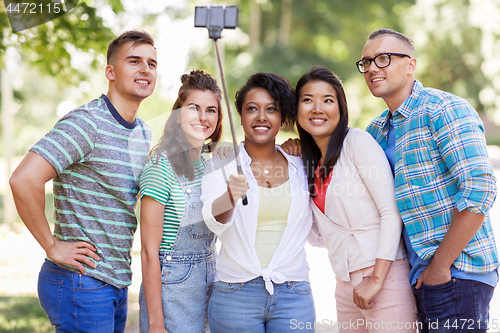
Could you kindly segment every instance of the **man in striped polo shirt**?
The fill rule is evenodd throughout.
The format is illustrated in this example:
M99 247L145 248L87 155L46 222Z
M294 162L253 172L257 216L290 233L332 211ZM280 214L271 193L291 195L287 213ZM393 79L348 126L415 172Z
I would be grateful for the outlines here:
M38 293L41 305L58 332L124 332L127 318L127 288L131 283L131 250L137 222L134 210L139 188L139 177L147 160L151 133L145 122L136 116L140 102L153 93L156 81L157 55L153 40L148 33L137 31L127 31L113 41L108 48L105 74L110 83L108 93L70 112L60 120L48 134L32 147L11 177L10 182L19 215L27 227L46 252L47 257L39 274ZM44 184L53 179L55 214L55 225L53 235L44 212L45 202Z
M357 65L373 95L383 99L389 108L370 123L367 130L383 148L394 172L396 201L404 223L403 237L407 247L411 269L409 277L417 303L420 332L487 332L489 303L498 280L499 259L488 212L492 206L496 195L496 182L488 156L482 123L477 113L467 101L457 96L437 89L425 88L414 77L416 62L412 41L402 34L388 29L381 29L370 35Z

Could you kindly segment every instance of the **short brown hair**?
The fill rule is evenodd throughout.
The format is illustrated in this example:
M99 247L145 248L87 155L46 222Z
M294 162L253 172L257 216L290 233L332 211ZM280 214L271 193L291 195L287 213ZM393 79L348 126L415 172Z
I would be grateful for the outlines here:
M132 46L135 46L139 44L150 44L154 49L154 41L152 37L148 33L144 31L130 30L132 31L127 31L122 34L118 37L113 40L108 47L107 54L107 64L109 65L112 61L114 57L118 54L121 48L125 43L129 42L133 42Z
M390 29L380 29L375 31L369 35L368 40L372 40L380 37L389 36L395 37L407 45L410 49L412 53L412 55L414 54L414 50L413 41L401 33Z

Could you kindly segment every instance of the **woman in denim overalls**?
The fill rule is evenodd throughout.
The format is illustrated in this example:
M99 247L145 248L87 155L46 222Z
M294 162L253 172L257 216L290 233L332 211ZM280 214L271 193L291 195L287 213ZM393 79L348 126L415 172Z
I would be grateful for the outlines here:
M214 278L215 236L206 226L201 213L202 203L200 199L201 189L200 184L204 169L205 162L201 154L205 141L209 138L213 143L218 141L222 132L220 103L221 92L216 82L211 76L200 71L194 71L181 77L182 84L171 115L166 123L163 135L158 144L152 151L151 158L141 176L141 250L143 281L140 292L140 332L202 332L208 330L206 311L212 282Z

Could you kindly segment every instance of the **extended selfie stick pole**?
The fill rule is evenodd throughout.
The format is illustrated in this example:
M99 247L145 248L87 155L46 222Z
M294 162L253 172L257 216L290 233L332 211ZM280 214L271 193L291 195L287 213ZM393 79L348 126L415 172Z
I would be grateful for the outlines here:
M235 155L237 166L237 170L238 174L243 174L243 172L240 161L238 151L238 145L236 140L236 136L232 116L227 90L222 64L218 48L217 38L213 38L216 52L216 56L218 61L218 65L220 70L221 78L224 94L225 99L227 107L229 120L231 131L233 142L233 147ZM247 205L248 201L246 195L242 195L242 201L243 205Z
M232 115L227 90L220 54L219 53L217 40L221 38L221 32L224 28L235 29L237 24L238 8L235 6L224 7L220 6L197 6L195 9L195 27L204 27L208 28L209 34L209 38L214 40L216 55L220 71L222 84L226 103L233 142L233 147L237 165L237 172L242 175L243 173L238 152L238 148ZM248 201L246 195L242 195L242 201L243 205L247 205Z

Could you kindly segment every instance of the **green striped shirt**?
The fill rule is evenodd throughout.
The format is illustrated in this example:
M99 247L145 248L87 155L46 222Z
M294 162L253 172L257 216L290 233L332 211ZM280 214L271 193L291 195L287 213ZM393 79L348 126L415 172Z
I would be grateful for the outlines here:
M148 126L139 117L132 123L126 122L103 94L101 97L70 112L58 121L54 128L30 150L45 158L54 167L58 175L53 179L54 192L55 218L54 235L65 242L84 241L94 245L100 257L95 270L84 264L88 276L101 280L119 288L125 287L131 284L131 250L137 223L134 209L139 189L139 178L148 155L151 134ZM64 268L74 272L78 272L75 267L59 265Z
M160 252L170 250L174 244L185 209L185 201L182 187L176 174L172 166L166 157L160 156L156 164L157 157L153 157L145 166L140 179L140 192L141 200L144 195L152 198L165 206L164 214L163 233L160 248ZM195 168L194 166L195 176L192 182L188 180L187 185L191 185L197 187L201 187L201 178L203 174L205 162L203 157L200 157L200 161L195 162Z

